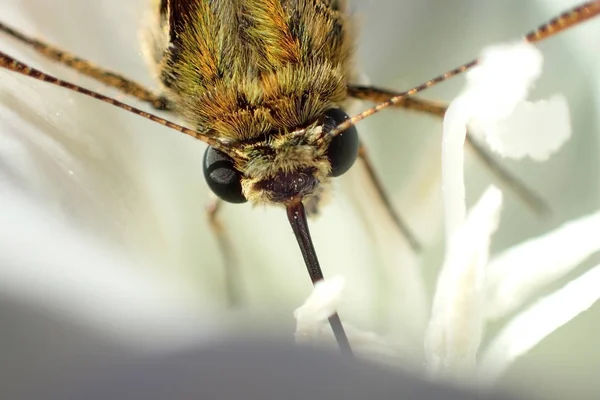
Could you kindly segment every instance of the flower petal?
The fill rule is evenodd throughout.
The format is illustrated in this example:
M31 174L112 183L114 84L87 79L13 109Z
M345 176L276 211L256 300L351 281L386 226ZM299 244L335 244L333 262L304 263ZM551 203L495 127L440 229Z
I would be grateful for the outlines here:
M442 185L444 214L446 237L452 236L453 232L463 224L466 214L464 174L464 144L466 137L466 126L470 118L469 99L465 98L459 97L450 104L446 112L443 123L442 154Z
M486 140L491 149L505 157L519 159L527 156L537 161L545 161L563 145L571 137L571 130L569 110L565 97L561 95L556 95L547 100L535 102L521 102L509 117L487 128L486 133Z
M464 225L456 231L450 240L443 267L438 279L431 318L425 340L425 351L428 370L434 373L453 374L472 371L475 366L476 356L481 340L484 320L483 297L484 275L487 262L491 235L497 228L499 212L502 204L502 194L499 189L492 186L484 194L475 206L471 209Z
M211 317L209 299L203 298L200 302L196 293L183 285L171 276L140 265L137 259L89 233L72 227L61 219L60 213L49 211L43 202L34 202L26 196L7 189L7 185L0 180L2 208L0 221L0 237L0 296L19 299L38 306L52 314L75 321L110 339L138 349L155 351L161 348L172 348L191 343L215 332L217 320Z
M340 301L345 282L342 277L337 276L329 279L320 281L316 283L311 294L302 306L295 310L294 315L296 322L296 340L300 342L303 341L313 341L321 336L322 329L327 323L328 318L336 311Z
M464 95L473 98L471 105L473 116L468 125L474 134L486 140L493 150L506 157L521 158L528 156L537 161L544 161L564 144L571 134L569 111L565 98L561 95L556 95L549 100L532 103L525 101L529 89L541 73L543 59L540 51L531 44L521 42L514 45L503 45L487 48L480 57L480 65L467 75L467 90Z
M483 136L487 136L490 130L496 133L504 131L496 128L498 123L508 118L525 98L533 82L540 75L543 61L540 51L526 41L513 44L499 45L487 48L482 53L477 66L467 73L467 83L465 91L450 104L445 116L443 126L442 156L444 207L447 238L451 236L456 229L463 223L466 212L464 178L464 147L467 125L473 130ZM502 137L496 135L497 141Z
M345 282L340 276L321 281L316 284L311 294L304 304L294 312L297 324L295 337L297 343L327 343L335 346L335 338L327 320L336 310L340 301ZM393 346L384 338L373 332L363 331L344 322L344 327L353 351L362 357L370 359L376 362L399 367L406 367L405 362L411 358L411 354L400 354L405 348Z
M564 276L575 268L591 254L600 250L600 212L570 222L553 231L510 248L492 259L488 267L486 296L488 308L487 312L488 318L495 319L500 318L513 311L520 306L540 289Z
M485 48L480 56L478 65L467 73L467 86L465 91L460 97L469 97L472 118L470 122L474 126L484 128L506 118L512 114L516 106L527 97L528 92L533 83L540 75L542 70L543 58L540 50L527 42L518 42L509 44L502 44Z
M514 318L506 326L491 342L481 359L480 365L483 379L494 381L519 357L527 352L550 334L593 305L600 297L600 264L550 295L543 298Z

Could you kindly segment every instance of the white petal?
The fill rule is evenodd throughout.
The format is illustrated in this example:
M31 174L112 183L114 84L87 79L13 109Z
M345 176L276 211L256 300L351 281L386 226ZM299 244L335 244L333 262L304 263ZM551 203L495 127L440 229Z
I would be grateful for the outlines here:
M487 126L508 117L519 103L525 99L532 84L541 74L543 60L541 52L532 45L525 42L490 46L483 51L479 59L479 65L467 73L467 88L461 97L466 96L470 97L470 105L472 116L472 122L474 126Z
M559 279L570 272L589 256L600 249L600 212L572 221L549 233L522 243L507 250L492 259L488 267L487 286L486 293L488 308L488 317L493 319L500 318L513 311L520 306L541 288Z
M526 353L547 336L593 305L600 296L600 264L569 283L559 290L537 302L532 306L515 317L498 335L491 343L482 357L480 365L483 377L488 380L495 380L520 356Z
M530 44L523 42L514 44L500 45L487 48L483 51L477 66L467 73L467 83L465 91L451 103L444 118L442 149L443 188L446 231L447 238L463 223L466 214L464 176L464 144L467 126L485 136L490 128L495 128L497 124L510 116L520 102L524 100L532 83L540 75L543 61L540 51Z
M327 324L327 319L337 310L345 282L343 278L338 276L318 282L315 286L311 294L302 306L295 310L294 315L297 323L296 332L296 341L312 341L319 338L323 327Z
M35 203L0 184L2 211L0 215L0 226L11 228L0 230L0 295L17 298L23 301L40 305L44 309L87 326L95 332L130 346L154 351L162 347L179 346L198 339L212 331L213 325L206 310L210 309L206 300L199 301L196 293L180 284L168 274L163 274L139 264L137 260L85 231L75 229L64 223L59 215L46 210L44 202Z
M474 98L471 105L473 116L468 125L474 134L486 140L493 150L506 157L521 158L528 156L537 161L544 161L564 144L571 134L569 111L564 96L555 96L549 100L532 103L525 101L529 88L540 75L542 66L542 54L533 45L525 43L499 46L486 49L480 59L480 65L467 75L468 85L464 95Z
M355 354L362 358L368 359L374 362L404 369L410 368L413 357L413 351L409 350L406 346L397 346L397 343L392 344L387 338L381 336L376 333L362 330L348 324L344 324L345 329L351 346ZM328 325L325 330L333 343L333 333ZM415 370L419 368L415 366Z
M443 267L438 279L431 320L426 334L425 347L427 366L430 372L441 374L471 372L475 366L476 354L481 341L484 320L483 299L483 288L491 235L497 227L499 213L502 202L502 193L492 185L485 193L469 213L465 224L451 237Z
M520 102L510 116L503 120L488 126L485 133L486 140L491 149L503 156L515 159L519 159L527 156L537 161L545 161L563 145L571 136L571 129L569 111L566 99L561 95L556 95L547 100L535 102Z
M305 344L310 343L327 343L335 347L335 339L327 318L335 312L340 302L345 280L340 276L321 281L316 284L311 294L304 304L293 312L297 322L296 333L296 342ZM345 323L344 328L352 348L357 355L377 362L401 366L400 361L408 359L407 355L400 357L399 351L386 340L375 333L363 331Z
M465 194L464 173L464 144L466 137L466 129L470 116L470 100L461 96L453 101L449 106L445 115L443 123L442 154L442 183L444 214L446 237L452 236L453 232L457 229L464 223L466 212Z

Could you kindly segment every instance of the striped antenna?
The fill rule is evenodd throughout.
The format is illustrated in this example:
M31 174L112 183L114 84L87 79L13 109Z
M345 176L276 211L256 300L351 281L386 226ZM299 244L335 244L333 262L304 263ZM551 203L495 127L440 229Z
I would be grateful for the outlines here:
M4 68L41 81L49 83L83 94L110 104L177 131L202 141L219 150L227 154L231 154L233 150L231 147L207 135L182 126L119 101L115 99L62 80L50 75L44 73L23 63L0 51L0 67Z
M592 0L570 9L559 16L538 27L537 29L525 35L525 41L532 43L540 41L579 24L599 15L600 13L600 0ZM460 74L472 68L478 64L478 60L473 60L421 84L407 91L402 92L397 95L358 114L340 124L333 130L329 133L333 136L337 135L361 121L382 110L395 105L403 101L403 100L450 78Z

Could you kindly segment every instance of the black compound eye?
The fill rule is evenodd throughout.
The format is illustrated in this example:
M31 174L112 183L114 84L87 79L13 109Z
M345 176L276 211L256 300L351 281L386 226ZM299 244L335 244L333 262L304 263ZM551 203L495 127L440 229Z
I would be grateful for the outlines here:
M205 152L203 162L203 170L206 181L210 189L221 199L230 203L243 203L247 201L242 192L241 181L241 173L235 169L233 160L224 153L209 146Z
M331 176L336 177L342 175L350 169L358 156L359 144L358 134L355 125L351 127L334 137L331 142L328 149L327 155L331 164L332 171ZM329 109L324 116L324 126L325 132L332 130L338 125L349 119L348 115L340 109Z

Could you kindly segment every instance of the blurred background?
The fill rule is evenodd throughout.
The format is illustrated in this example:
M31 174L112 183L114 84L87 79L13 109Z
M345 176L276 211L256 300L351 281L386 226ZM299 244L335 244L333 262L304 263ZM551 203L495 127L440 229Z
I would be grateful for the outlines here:
M209 197L202 174L203 144L94 100L0 70L0 305L0 342L3 368L11 372L7 381L36 380L34 365L61 365L56 361L101 354L104 345L137 354L169 352L203 343L224 331L280 334L291 340L294 329L293 311L309 295L312 285L282 209L225 205L222 218L234 241L244 308L233 313L226 308L222 260L208 226L204 210ZM372 84L402 91L476 57L485 45L514 40L578 2L565 0L497 1L465 0L349 1L357 26L356 69ZM540 44L545 58L545 70L531 97L538 100L560 91L568 97L574 134L570 142L546 163L502 160L502 164L543 196L553 209L550 218L539 218L507 191L500 226L492 241L494 253L598 209L598 150L599 114L600 21L592 21ZM360 124L359 131L371 152L373 161L396 206L426 245L420 261L425 279L424 298L431 298L443 255L439 194L434 185L439 166L440 120L390 109ZM152 87L154 80L142 57L138 34L149 6L145 0L83 2L76 0L2 0L2 21ZM341 318L362 329L384 333L415 350L408 358L419 363L423 338L405 335L403 294L392 291L382 296L382 261L364 220L343 184L337 184L334 198L310 228L326 276L343 275L347 282ZM557 331L515 364L501 383L546 398L594 398L600 367L598 305ZM0 49L50 74L135 104L119 94L40 57L3 35ZM494 178L475 158L467 167L467 202L471 205ZM427 91L423 97L450 102L465 82L460 77ZM588 260L569 279L598 263L598 257ZM432 186L424 192L420 176L427 176ZM81 335L94 337L91 342L75 339ZM486 334L491 337L504 320Z

